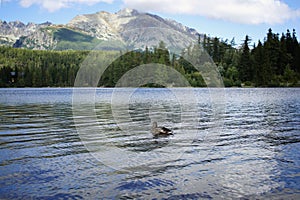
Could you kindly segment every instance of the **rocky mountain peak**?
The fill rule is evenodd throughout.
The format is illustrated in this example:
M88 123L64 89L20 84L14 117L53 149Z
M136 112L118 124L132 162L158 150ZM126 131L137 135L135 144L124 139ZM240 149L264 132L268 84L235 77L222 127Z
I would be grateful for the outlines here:
M17 20L18 21L9 22L9 25L12 26L13 26L17 28L22 28L26 25L25 24Z
M0 21L0 44L37 49L49 49L62 45L59 40L65 45L63 49L70 47L74 47L78 39L81 40L81 43L85 48L88 40L91 44L92 41L107 41L113 45L123 44L136 48L142 48L156 46L161 40L166 43L168 48L182 48L191 43L197 40L199 34L196 30L185 26L173 20L169 20L153 14L140 12L133 9L125 8L115 13L111 13L103 11L92 14L77 15L68 23L64 25L55 25L48 22L40 24L29 23L26 25L20 21L10 22Z
M135 16L139 14L140 14L137 10L128 8L125 8L121 10L116 13L116 15L118 15L120 17L128 17Z

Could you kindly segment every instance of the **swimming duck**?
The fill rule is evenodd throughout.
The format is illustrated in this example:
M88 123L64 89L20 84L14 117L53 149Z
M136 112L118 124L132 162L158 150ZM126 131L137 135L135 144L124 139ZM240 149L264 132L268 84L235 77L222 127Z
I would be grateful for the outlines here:
M173 135L173 133L170 129L163 127L159 127L157 126L157 122L153 122L151 131L154 137L155 136L162 136Z

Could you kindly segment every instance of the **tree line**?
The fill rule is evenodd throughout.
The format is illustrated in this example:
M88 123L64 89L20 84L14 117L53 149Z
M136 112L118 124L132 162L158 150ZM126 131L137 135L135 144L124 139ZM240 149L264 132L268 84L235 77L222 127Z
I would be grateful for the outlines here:
M216 37L209 37L205 35L199 39L197 44L190 47L180 55L170 54L164 42L160 42L156 48L132 51L126 52L112 63L106 70L100 80L97 86L106 87L113 87L122 76L129 70L139 65L151 63L157 63L169 66L180 72L193 87L204 87L207 85L204 80L201 73L188 62L184 58L198 49L202 49L206 51L216 65L223 79L225 86L230 87L234 86L273 87L300 86L300 45L297 39L295 29L291 33L289 30L281 35L274 34L270 28L264 41L260 41L252 47L250 45L250 39L247 35L241 47L236 47L235 41L222 40ZM11 48L2 46L0 49L0 87L72 87L81 64L91 51L75 51L71 50L61 51L43 51ZM162 69L162 71L157 72L162 79L168 77L168 71ZM103 51L100 54L109 56L112 53ZM91 86L91 83L87 82L85 86ZM90 69L92 74L94 69ZM149 84L152 87L157 86Z
M36 50L20 49L9 47L0 47L0 87L64 87L73 86L75 78L79 68L80 64L88 54L88 51L46 51Z
M299 79L300 81L300 45L297 39L296 32L294 29L292 33L288 30L280 35L272 32L272 29L269 29L266 37L263 42L259 40L251 49L250 45L251 39L247 34L241 48L232 48L236 46L234 39L230 42L226 41L221 41L217 38L211 38L204 36L203 45L218 67L224 81L225 86L239 86L272 87L300 86Z

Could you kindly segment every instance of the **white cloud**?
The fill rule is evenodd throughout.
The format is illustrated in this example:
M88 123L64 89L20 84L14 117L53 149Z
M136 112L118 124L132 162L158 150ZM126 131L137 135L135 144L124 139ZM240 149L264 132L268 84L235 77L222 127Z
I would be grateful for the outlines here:
M112 0L20 0L20 5L24 7L29 7L35 4L40 6L45 9L46 9L50 12L53 12L63 8L71 7L72 5L77 3L81 4L92 5L100 2L111 3L114 1Z
M298 10L294 10L281 0L122 0L124 7L134 8L143 11L163 12L164 13L180 14L197 15L239 23L246 24L260 24L264 23L269 24L279 24L291 19L300 17L300 7ZM91 5L102 2L108 3L112 3L116 0L19 0L21 6L25 7L29 7L33 5L37 5L51 12L53 12L63 8L71 7L75 4L82 4Z
M291 9L287 4L282 1L278 0L208 0L140 0L123 0L125 7L135 8L136 9L146 11L152 11L176 14L188 14L197 15L239 23L246 24L259 24L263 23L270 24L277 24L282 23L290 19L300 17L300 9L296 10Z

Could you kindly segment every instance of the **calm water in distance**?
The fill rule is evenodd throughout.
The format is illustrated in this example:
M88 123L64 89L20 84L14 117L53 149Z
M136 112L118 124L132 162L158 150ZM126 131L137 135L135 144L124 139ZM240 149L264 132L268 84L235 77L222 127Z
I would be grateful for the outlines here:
M213 95L215 89L154 89L146 88L134 90L128 89L97 89L91 100L88 89L77 92L78 105L74 109L73 88L30 88L25 89L0 89L0 199L98 199L102 198L117 199L153 199L198 199L259 198L300 199L300 88L241 89L237 88L223 89L226 97ZM158 121L158 123L174 130L174 136L153 138L150 131L152 121ZM95 102L92 106L84 100Z

